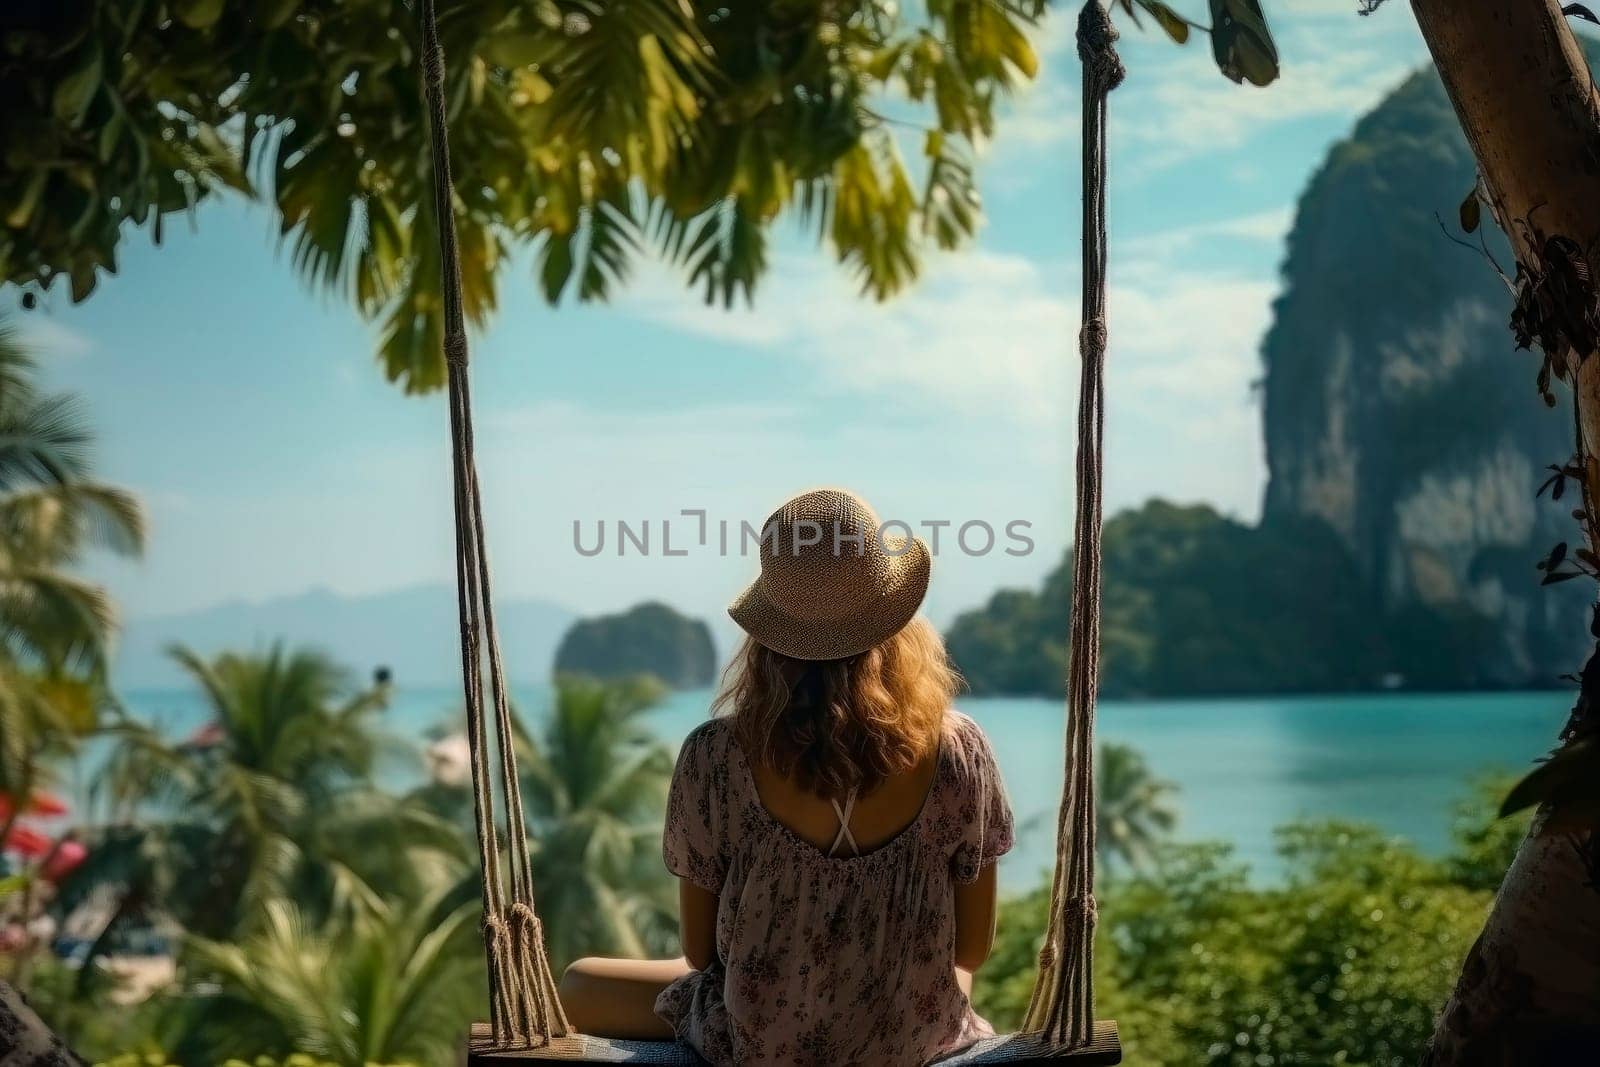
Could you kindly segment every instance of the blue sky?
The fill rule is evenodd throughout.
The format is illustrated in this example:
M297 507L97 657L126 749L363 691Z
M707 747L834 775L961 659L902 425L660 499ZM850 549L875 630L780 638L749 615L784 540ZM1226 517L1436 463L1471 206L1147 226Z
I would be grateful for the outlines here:
M987 222L972 249L932 259L918 289L884 306L861 299L823 251L787 228L753 311L708 310L668 272L647 264L610 306L547 308L521 264L502 283L502 312L474 345L481 455L497 580L503 596L540 596L592 613L655 597L710 616L750 577L752 561L698 550L683 558L581 557L572 549L572 521L659 520L698 507L714 518L758 520L791 492L826 483L862 491L886 519L1030 521L1038 548L1029 556L940 554L927 610L940 623L1004 585L1032 585L1059 560L1071 522L1070 435L1074 404L1078 223L1077 64L1064 14L1044 26L1041 80L1009 106L981 167ZM50 384L82 393L100 432L103 473L145 495L153 539L143 562L93 564L133 617L323 588L354 594L451 579L444 398L407 398L385 383L373 358L375 332L348 307L307 289L276 249L268 213L235 201L208 205L156 250L143 233L128 240L120 271L79 308L53 294L40 311L13 317L46 360ZM1107 491L1113 509L1155 496L1206 501L1247 520L1257 514L1264 476L1257 407L1250 395L1294 199L1333 141L1426 55L1403 5L1361 19L1352 0L1264 0L1276 28L1285 74L1267 91L1231 85L1216 72L1203 37L1182 48L1123 23L1128 82L1112 97L1112 330ZM1198 0L1174 5L1204 21Z

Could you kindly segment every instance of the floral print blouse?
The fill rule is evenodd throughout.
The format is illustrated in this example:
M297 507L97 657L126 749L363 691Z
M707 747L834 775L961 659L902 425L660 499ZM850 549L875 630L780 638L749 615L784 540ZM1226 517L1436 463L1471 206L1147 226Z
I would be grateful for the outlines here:
M663 853L669 871L719 896L714 964L673 982L656 1001L656 1010L685 1042L713 1065L917 1065L956 1051L993 1033L955 981L955 883L969 883L1013 845L1013 820L991 748L978 724L953 709L946 716L936 772L922 809L907 829L863 855L827 855L780 824L761 804L749 766L726 718L706 722L686 738L677 761L666 816Z

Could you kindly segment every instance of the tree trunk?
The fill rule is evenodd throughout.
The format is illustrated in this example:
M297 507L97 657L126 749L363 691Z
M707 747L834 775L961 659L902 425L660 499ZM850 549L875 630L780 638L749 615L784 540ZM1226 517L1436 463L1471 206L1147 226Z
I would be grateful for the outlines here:
M1555 0L1412 0L1413 10L1479 166L1487 199L1496 218L1510 237L1521 274L1534 283L1561 273L1551 268L1551 248L1568 248L1585 262L1600 265L1600 102L1582 53ZM1518 852L1440 1020L1423 1062L1437 1067L1600 1063L1600 852L1593 835L1547 832L1542 813ZM1581 329L1538 335L1556 374L1573 385L1579 453L1586 471L1600 472L1591 459L1600 440L1600 364L1592 337ZM1532 285L1519 286L1519 308L1532 304L1537 319L1553 310L1568 321L1592 323L1598 306L1593 280L1579 269L1531 298ZM1596 731L1600 694L1583 693L1567 735ZM1586 535L1600 546L1592 505L1600 478L1585 478Z

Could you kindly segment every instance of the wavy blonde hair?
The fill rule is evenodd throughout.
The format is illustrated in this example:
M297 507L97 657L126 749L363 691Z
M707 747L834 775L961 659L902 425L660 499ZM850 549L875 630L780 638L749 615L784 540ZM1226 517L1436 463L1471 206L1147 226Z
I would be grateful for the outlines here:
M946 711L961 682L934 627L919 616L890 638L866 652L845 659L822 661L798 660L773 651L748 637L725 673L712 713L730 716L740 744L752 760L757 760L819 796L843 798L853 790L867 792L893 775L909 771L937 745Z

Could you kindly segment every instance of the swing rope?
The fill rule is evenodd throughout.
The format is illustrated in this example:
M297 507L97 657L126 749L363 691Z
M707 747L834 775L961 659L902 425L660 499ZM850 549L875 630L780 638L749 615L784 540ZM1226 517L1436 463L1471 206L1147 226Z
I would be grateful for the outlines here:
M1081 366L1077 432L1074 579L1070 610L1065 777L1057 824L1057 849L1049 918L1036 982L1023 1023L1024 1030L1042 1034L1048 1043L1074 1049L1090 1043L1094 1029L1093 944L1097 916L1094 889L1096 830L1094 787L1094 720L1099 676L1104 405L1104 370L1108 339L1106 320L1106 99L1126 74L1114 46L1118 36L1100 0L1087 0L1078 20L1077 41L1082 70L1082 304L1079 343Z
M449 157L444 55L438 32L434 0L421 0L422 72L429 121L435 219L440 257L444 326L442 345L447 367L453 476L459 628L477 843L482 872L483 930L489 982L491 1031L496 1048L543 1044L572 1032L558 998L534 904L532 873L516 764L515 735L494 615L475 452L464 306ZM507 870L503 873L493 800L483 667L488 660L488 687L507 823Z
M453 472L458 612L476 833L482 875L483 933L489 981L491 1038L494 1049L543 1046L573 1033L559 1001L534 906L534 887L515 755L515 733L494 617L472 422L468 350L449 154L444 59L433 0L420 0L422 76L427 110L444 317L442 346L447 368ZM1083 236L1081 360L1077 447L1074 582L1071 605L1064 785L1057 821L1057 849L1050 912L1038 976L1022 1027L1052 1047L1087 1047L1095 1038L1093 978L1095 823L1093 784L1094 724L1100 653L1101 542L1106 328L1106 99L1125 74L1114 46L1117 36L1101 0L1086 0L1076 31L1083 72ZM509 843L503 867L495 814L488 721L491 716ZM484 660L488 665L488 708L485 704Z

